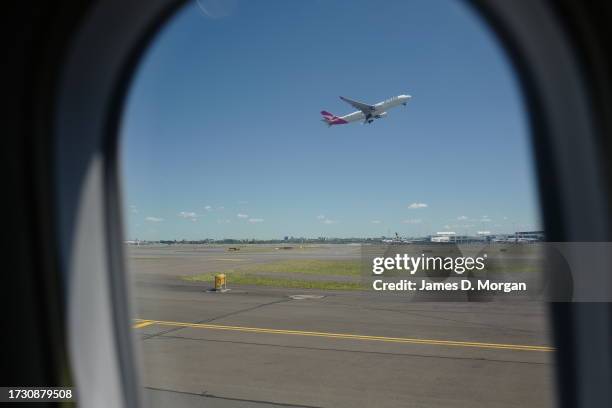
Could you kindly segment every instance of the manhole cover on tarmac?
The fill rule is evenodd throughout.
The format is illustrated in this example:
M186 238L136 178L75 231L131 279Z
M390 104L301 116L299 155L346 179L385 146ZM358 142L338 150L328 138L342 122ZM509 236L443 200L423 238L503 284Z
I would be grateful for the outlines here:
M321 299L325 297L326 296L320 295L309 295L305 294L303 295L299 294L297 295L290 295L289 297L294 300L298 300L315 299Z

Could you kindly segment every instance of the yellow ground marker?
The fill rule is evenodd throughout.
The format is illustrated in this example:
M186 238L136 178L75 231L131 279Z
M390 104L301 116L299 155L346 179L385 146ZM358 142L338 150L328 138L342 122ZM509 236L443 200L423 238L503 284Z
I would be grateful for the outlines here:
M322 332L260 328L236 326L230 326L211 324L204 324L166 321L148 320L137 320L138 321L162 326L183 327L201 329L234 331L273 334L305 336L342 339L369 341L416 344L433 345L457 347L465 347L489 349L503 349L519 351L527 351L550 352L555 351L554 347L545 346L492 343L473 342L444 340L393 337L373 336L350 334Z
M134 324L132 328L137 329L145 327L150 325L155 324L155 322L150 320L143 320L137 319L138 323Z

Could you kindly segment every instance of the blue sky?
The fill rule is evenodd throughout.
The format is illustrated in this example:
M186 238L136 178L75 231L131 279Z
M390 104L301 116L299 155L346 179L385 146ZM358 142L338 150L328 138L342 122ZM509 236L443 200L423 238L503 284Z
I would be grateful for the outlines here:
M496 41L478 17L461 0L386 1L372 8L372 1L288 1L202 0L188 3L157 36L136 73L128 97L121 127L127 237L131 239L277 238L285 236L330 237L401 235L415 236L445 230L467 233L483 230L503 232L540 227L526 115L514 73ZM339 94L371 104L404 92L413 96L407 107L399 107L371 125L353 124L328 128L319 119L322 108L340 116L354 110L338 98Z

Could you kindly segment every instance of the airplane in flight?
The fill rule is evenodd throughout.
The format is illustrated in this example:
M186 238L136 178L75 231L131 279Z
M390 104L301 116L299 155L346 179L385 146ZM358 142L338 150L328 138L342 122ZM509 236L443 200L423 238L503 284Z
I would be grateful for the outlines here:
M378 103L371 105L360 102L341 96L339 98L348 103L358 110L352 113L340 117L326 111L321 111L322 119L328 126L346 124L357 121L363 121L363 124L367 124L372 123L375 119L379 119L387 116L387 110L402 105L406 106L407 102L412 97L409 95L399 95Z

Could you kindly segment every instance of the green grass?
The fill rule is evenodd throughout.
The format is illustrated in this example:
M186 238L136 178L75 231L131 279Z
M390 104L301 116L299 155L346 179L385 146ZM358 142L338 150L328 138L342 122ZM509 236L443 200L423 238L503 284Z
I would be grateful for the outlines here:
M362 290L366 287L360 282L323 281L315 281L268 277L251 274L234 273L226 274L228 285L230 288L232 284L261 286L283 288L306 289L335 290ZM208 282L213 283L215 273L206 273L190 276L185 276L181 279L194 282Z
M284 260L262 264L252 264L241 267L195 275L181 277L185 280L199 282L213 282L215 273L226 273L228 285L237 284L288 288L334 290L361 290L366 289L361 282L350 281L314 280L303 279L303 275L324 276L360 276L360 261L318 260ZM293 274L300 274L299 279L289 278ZM269 275L277 273L283 275L277 277Z
M361 270L361 265L359 261L345 260L284 260L274 262L259 264L250 264L239 268L228 270L227 273L233 272L252 273L272 273L295 274L335 276L360 276Z

